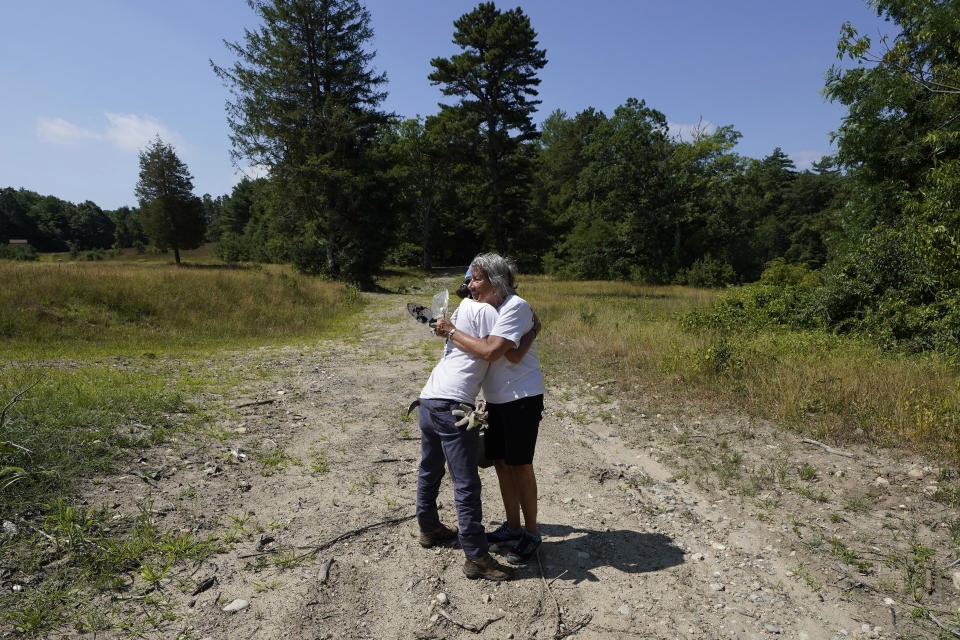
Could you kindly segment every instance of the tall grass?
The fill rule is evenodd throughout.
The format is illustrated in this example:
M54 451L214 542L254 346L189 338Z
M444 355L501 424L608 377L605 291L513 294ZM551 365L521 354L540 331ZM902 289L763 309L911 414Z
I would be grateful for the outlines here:
M342 285L294 275L280 267L241 269L212 264L178 268L159 261L129 264L107 260L99 262L0 263L0 519L20 526L18 534L0 534L0 561L18 583L30 585L22 594L0 594L0 625L25 635L39 635L68 624L79 632L109 630L131 636L165 617L166 599L160 598L145 608L111 604L108 610L91 594L129 589L133 583L158 583L175 563L205 557L223 546L218 541L158 530L146 503L139 518L76 504L79 480L125 469L135 453L164 441L171 431L207 426L209 406L194 405L190 399L212 391L228 394L236 384L259 374L217 355L218 349L291 342L338 333L355 334L346 322L364 306L358 292ZM136 474L150 474L149 468L137 465Z
M111 263L0 263L0 358L32 359L82 353L179 349L264 339L274 341L338 330L343 318L362 307L362 300L357 292L340 284L263 269L179 268L167 265L138 265Z
M198 361L219 348L285 342L339 332L364 303L357 292L340 284L295 276L281 269L178 268L162 264L149 265L73 263L0 263L0 410L7 409L0 430L0 515L27 512L71 493L78 477L110 471L116 462L143 446L161 441L173 424L168 416L173 413L191 414L186 420L202 420L201 413L190 406L189 397L214 386L229 386L229 380ZM165 352L187 357L182 363L154 357Z
M957 364L938 356L882 352L864 340L816 331L800 331L775 328L727 332L683 328L680 319L691 311L705 309L724 292L698 290L684 287L648 287L625 283L593 282L562 282L544 278L523 278L521 294L529 300L544 322L540 352L549 373L571 372L594 379L617 378L626 397L655 394L708 402L776 420L804 434L837 442L863 442L921 452L952 463L960 462L960 389Z

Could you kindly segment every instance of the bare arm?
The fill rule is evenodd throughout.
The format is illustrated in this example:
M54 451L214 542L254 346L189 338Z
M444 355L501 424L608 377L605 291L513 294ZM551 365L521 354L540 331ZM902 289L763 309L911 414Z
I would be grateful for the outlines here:
M458 329L454 332L453 337L449 338L454 345L471 354L489 362L493 362L504 356L512 363L518 363L529 350L541 328L541 323L534 313L534 326L519 340L519 345L515 347L512 341L500 336L488 336L484 338L474 337ZM454 327L450 321L444 318L439 318L434 325L436 335L447 338Z
M489 362L495 362L508 351L515 348L512 341L500 336L488 336L484 338L475 337L465 333L461 330L456 330L450 339L453 344L470 354ZM453 324L445 318L439 318L434 325L436 335L441 337L448 338L451 330L455 328Z

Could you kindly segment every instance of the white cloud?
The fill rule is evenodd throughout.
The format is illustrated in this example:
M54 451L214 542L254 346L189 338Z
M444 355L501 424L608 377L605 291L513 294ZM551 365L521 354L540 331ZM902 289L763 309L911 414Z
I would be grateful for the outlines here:
M673 137L678 140L686 142L690 142L694 140L697 133L710 135L715 132L717 128L715 124L701 119L698 123L680 123L668 122L668 133Z
M830 154L822 151L816 151L804 150L802 151L791 152L787 154L793 161L798 171L802 171L812 169L813 163L818 162L823 157Z
M234 186L246 178L252 180L269 176L269 168L263 165L253 165L237 170L232 177L232 183Z
M39 117L37 121L37 136L42 141L62 145L67 145L75 143L82 140L97 138L98 136L95 132L79 127L59 117L50 118L46 117Z
M105 113L110 124L104 134L104 138L112 143L120 149L126 151L137 151L144 148L158 135L167 143L175 146L180 137L169 130L151 116L147 115Z
M153 138L158 135L167 143L179 147L183 147L181 137L163 125L155 118L149 115L110 113L104 114L109 124L100 132L80 127L62 118L39 117L37 123L37 137L44 142L63 145L70 144L85 140L106 141L122 151L136 152L146 147Z

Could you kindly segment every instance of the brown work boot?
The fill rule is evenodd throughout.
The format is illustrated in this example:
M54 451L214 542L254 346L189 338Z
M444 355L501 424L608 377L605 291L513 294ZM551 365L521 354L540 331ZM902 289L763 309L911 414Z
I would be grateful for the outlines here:
M500 581L512 579L512 571L508 568L498 563L494 558L488 554L474 559L467 558L464 563L463 568L463 572L467 578L472 579L483 578L494 581Z
M447 542L456 538L458 534L457 529L452 529L442 524L435 529L427 532L421 531L419 537L419 544L425 548L429 548L441 543Z

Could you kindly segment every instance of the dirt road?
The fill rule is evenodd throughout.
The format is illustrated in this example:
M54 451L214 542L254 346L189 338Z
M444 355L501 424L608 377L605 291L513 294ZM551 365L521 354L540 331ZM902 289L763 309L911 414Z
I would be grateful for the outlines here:
M425 550L417 544L413 509L419 448L416 421L403 415L441 353L442 342L405 316L404 302L430 298L426 289L422 296L373 295L360 339L230 355L233 367L263 367L265 380L241 398L208 398L220 439L182 437L143 458L135 471L163 469L149 485L133 474L91 489L91 500L111 500L130 511L147 498L163 527L220 537L228 546L200 567L175 574L166 587L175 616L157 635L215 639L384 638L668 638L890 638L909 633L926 635L936 628L930 619L910 621L912 606L898 581L903 571L882 561L917 540L937 551L935 568L922 578L929 608L944 625L957 610L957 592L943 561L951 552L945 533L951 515L923 492L937 472L910 460L893 461L876 452L855 451L850 459L738 416L700 416L694 408L624 406L615 381L563 379L562 372L550 376L536 460L543 539L538 561L518 570L516 580L502 584L467 580L461 572L462 552L454 546ZM723 451L736 452L736 469L758 470L770 463L769 485L739 492L711 481L711 452L722 469ZM503 519L493 469L483 470L485 520L494 527ZM451 486L444 480L442 518L455 526ZM803 466L815 469L791 484L776 468L794 477ZM213 586L193 596L194 586L215 577ZM248 604L233 614L222 609L239 599ZM845 508L858 495L865 509ZM835 538L854 555L838 553ZM788 487L813 487L797 494Z

